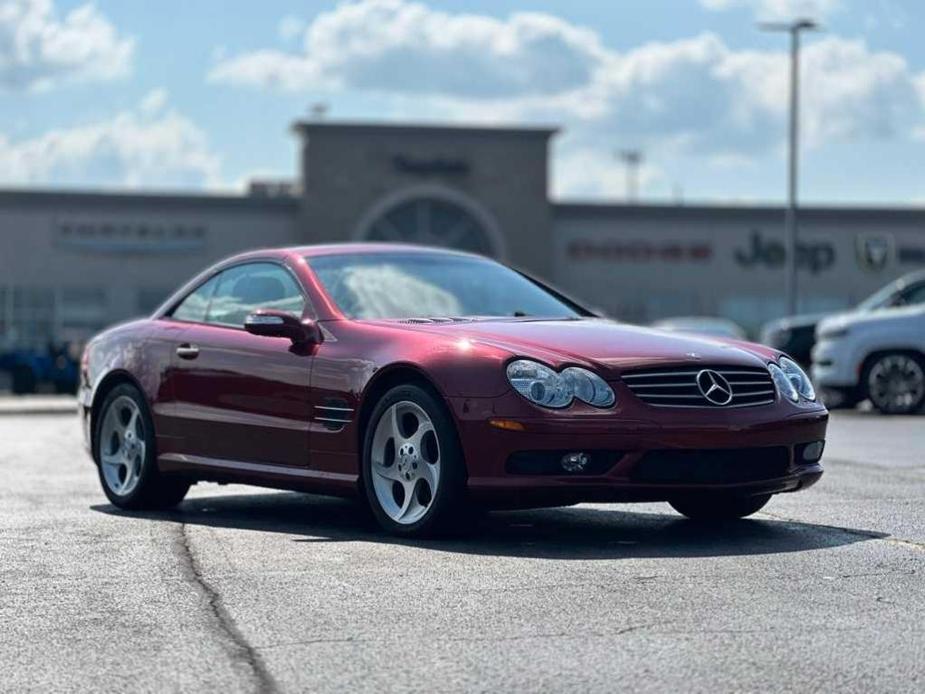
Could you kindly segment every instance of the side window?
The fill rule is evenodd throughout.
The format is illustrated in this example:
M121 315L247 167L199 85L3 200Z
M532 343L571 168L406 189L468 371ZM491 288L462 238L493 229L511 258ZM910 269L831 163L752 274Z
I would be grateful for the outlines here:
M296 280L283 268L273 263L252 263L231 268L220 275L219 282L211 301L206 320L208 323L238 327L242 327L248 314L258 309L272 309L286 312L301 318L304 306L304 298Z
M206 282L190 294L175 308L171 314L172 317L178 320L196 322L205 322L210 300L218 283L220 276L219 274Z
M925 283L921 284L915 285L906 289L902 292L902 299L899 305L907 306L925 303Z

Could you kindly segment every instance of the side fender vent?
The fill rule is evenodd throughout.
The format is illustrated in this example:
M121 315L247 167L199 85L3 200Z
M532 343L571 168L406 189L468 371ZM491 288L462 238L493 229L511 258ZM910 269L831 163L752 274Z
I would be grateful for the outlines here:
M314 420L322 423L326 429L333 431L340 431L353 421L354 409L350 407L347 401L341 398L326 398L323 403L314 407Z

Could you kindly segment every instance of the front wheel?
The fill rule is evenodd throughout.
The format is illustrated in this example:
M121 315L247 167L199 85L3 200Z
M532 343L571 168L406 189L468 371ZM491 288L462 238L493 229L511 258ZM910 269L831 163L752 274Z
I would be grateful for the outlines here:
M751 496L721 495L702 495L678 498L669 502L674 509L683 515L693 520L731 520L743 518L757 512L766 505L771 498L770 494Z
M459 527L468 510L465 497L465 467L455 427L443 403L430 391L415 385L403 385L391 389L374 407L364 439L363 476L364 491L371 510L381 526L394 534L405 536L423 536L439 534Z
M99 478L105 494L112 504L123 509L163 509L175 506L184 498L191 484L184 478L165 476L157 469L156 460L154 426L146 401L138 389L129 384L122 384L113 389L106 397L95 424L94 455L99 471Z
M890 353L877 357L865 371L865 384L869 398L876 409L885 414L909 414L919 410L925 401L925 369L921 360L912 354L900 353Z

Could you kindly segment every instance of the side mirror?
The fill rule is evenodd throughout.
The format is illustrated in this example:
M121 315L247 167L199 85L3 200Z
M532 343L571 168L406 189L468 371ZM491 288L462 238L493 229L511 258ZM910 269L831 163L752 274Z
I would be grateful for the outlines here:
M320 343L322 339L322 334L316 322L310 319L301 320L285 312L265 309L261 309L248 315L245 321L244 328L249 333L262 336L288 338L295 344L303 345Z

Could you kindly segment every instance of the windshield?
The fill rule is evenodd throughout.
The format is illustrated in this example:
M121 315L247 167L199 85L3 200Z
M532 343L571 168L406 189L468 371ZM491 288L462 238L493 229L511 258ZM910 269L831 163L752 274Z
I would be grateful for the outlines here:
M900 280L891 283L882 288L856 306L858 311L872 311L877 309L886 307L901 288L903 282Z
M457 255L415 252L407 253L344 254L309 257L308 262L329 295L347 317L362 319L448 317L470 317L531 316L549 318L575 317L583 315L578 308L551 293L520 274L498 263L486 259Z

